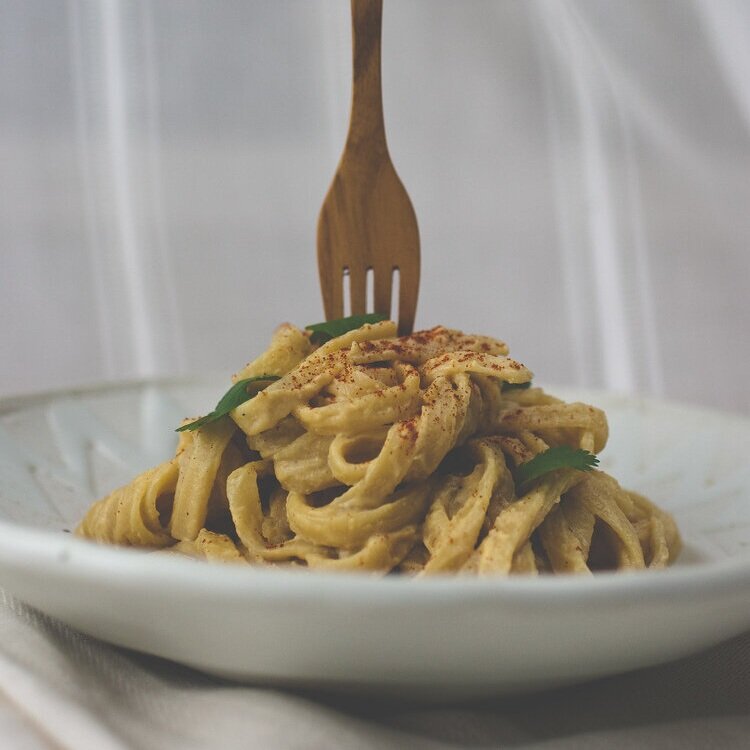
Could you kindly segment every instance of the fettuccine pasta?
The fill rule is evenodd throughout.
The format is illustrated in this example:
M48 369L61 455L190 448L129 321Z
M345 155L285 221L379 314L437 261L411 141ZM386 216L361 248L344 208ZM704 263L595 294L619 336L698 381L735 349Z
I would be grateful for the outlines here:
M596 454L604 448L609 432L604 412L586 404L564 402L529 384L532 372L509 356L505 342L439 327L397 338L393 321L367 324L316 346L309 331L286 324L276 330L268 350L233 377L235 383L264 376L277 378L226 414L181 435L175 456L94 504L77 529L78 535L101 542L167 550L195 557L254 565L293 565L324 569L406 573L420 576L460 572L477 575L557 573L589 574L596 570L658 568L673 562L681 547L674 519L641 495L625 490L605 472L562 466L522 483L521 466L562 445Z

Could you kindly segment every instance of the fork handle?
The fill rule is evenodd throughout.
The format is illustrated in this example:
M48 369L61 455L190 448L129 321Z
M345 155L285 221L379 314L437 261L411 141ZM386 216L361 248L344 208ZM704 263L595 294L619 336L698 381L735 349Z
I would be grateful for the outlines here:
M353 74L352 101L346 152L355 155L360 155L369 161L374 156L384 156L387 152L382 103L381 76L381 50L382 0L351 0L352 28Z

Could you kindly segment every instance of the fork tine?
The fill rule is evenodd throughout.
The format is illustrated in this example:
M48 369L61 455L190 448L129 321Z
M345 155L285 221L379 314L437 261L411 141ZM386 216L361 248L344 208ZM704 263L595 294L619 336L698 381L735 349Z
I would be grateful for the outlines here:
M342 278L343 270L341 260L331 252L331 234L330 225L324 210L321 210L318 221L317 230L317 254L319 281L326 320L331 320L343 317L343 285Z
M338 272L325 279L321 276L321 287L324 309L326 320L331 320L340 318L344 316L344 304L343 285L346 281L343 275L343 270L339 270Z
M385 314L390 318L391 314L391 306L392 284L393 269L389 266L385 267L378 267L376 266L374 270L374 312Z
M399 270L399 299L398 322L398 331L399 335L405 335L413 332L417 301L419 282L419 272L418 268L403 268Z
M360 315L366 313L367 300L366 297L366 268L359 264L352 264L349 277L351 313L353 315Z

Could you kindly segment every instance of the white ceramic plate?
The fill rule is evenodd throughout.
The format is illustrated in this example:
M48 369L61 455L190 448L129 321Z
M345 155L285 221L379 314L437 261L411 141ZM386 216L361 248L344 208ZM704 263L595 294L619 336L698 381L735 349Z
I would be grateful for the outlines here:
M182 416L209 410L226 384L219 379L207 381L141 383L0 401L0 584L28 603L93 636L232 678L297 685L313 684L449 696L539 688L664 662L717 643L750 627L750 420L692 408L604 394L562 393L603 407L609 415L612 438L602 461L625 485L648 495L676 516L687 546L676 567L664 572L598 575L592 578L445 579L423 580L237 568L90 544L62 531L73 528L91 502L173 452L175 426Z

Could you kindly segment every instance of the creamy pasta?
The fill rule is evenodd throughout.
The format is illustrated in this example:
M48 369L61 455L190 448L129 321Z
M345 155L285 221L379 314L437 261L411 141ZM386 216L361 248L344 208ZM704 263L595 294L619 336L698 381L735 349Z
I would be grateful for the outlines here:
M605 472L562 465L522 481L523 467L543 455L550 456L563 446L595 454L604 448L609 433L605 413L591 405L564 402L529 384L532 372L509 357L505 342L439 327L398 338L393 321L364 325L316 346L310 332L285 323L275 333L268 349L233 377L234 382L262 389L220 417L181 432L175 456L92 505L76 533L100 542L160 549L202 558L256 565L294 565L325 569L432 574L588 573L605 569L660 568L672 562L680 550L680 537L672 517L641 495L627 491Z

